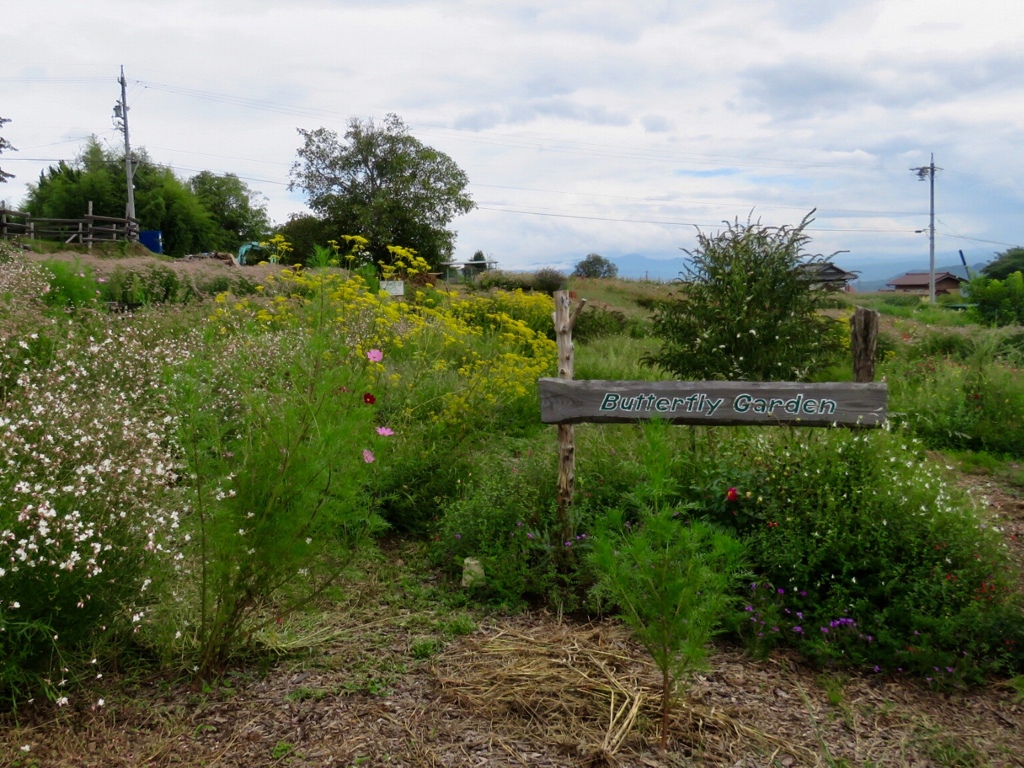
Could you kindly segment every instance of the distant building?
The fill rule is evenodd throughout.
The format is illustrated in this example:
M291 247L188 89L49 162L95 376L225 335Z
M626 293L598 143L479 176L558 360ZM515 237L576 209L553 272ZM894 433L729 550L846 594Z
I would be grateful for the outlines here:
M887 288L896 292L928 295L930 287L930 272L910 272L893 279L886 283ZM944 271L935 273L935 295L942 295L957 291L968 280L950 272Z
M811 288L815 290L835 290L848 291L852 290L851 283L859 278L859 273L846 271L830 262L817 262L808 264L801 264L800 268L806 275L811 284Z

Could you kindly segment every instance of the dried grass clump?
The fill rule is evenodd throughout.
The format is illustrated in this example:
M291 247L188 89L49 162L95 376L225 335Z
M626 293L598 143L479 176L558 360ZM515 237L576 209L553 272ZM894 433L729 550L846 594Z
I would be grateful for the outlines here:
M434 670L442 690L464 709L491 720L491 727L500 734L521 734L526 727L537 740L556 745L590 765L615 765L632 755L652 752L657 746L657 723L660 717L660 684L657 670L650 662L638 661L643 652L631 640L627 630L610 622L580 626L543 624L539 626L505 630L493 635L471 637L439 658ZM756 743L766 754L791 755L805 764L816 762L816 755L782 742L736 720L722 710L682 697L675 709L671 725L673 759L699 756L703 763L732 765Z

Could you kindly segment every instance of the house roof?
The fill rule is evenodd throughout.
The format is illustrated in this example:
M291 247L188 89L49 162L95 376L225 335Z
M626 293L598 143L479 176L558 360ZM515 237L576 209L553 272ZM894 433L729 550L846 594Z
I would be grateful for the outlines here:
M859 277L859 273L846 271L830 262L814 262L816 263L801 264L800 269L807 273L809 278L818 282L846 282L855 280Z
M910 272L892 279L885 284L896 288L928 288L930 281L930 272ZM936 285L944 280L950 280L960 283L967 282L964 278L947 271L935 272L935 279Z

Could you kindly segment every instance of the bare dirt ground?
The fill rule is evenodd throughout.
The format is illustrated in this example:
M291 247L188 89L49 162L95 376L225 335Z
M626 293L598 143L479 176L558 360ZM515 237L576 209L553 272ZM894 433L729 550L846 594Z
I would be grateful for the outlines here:
M89 269L98 277L108 276L119 267L126 270L142 272L155 265L165 266L200 283L208 281L219 276L232 277L243 275L252 281L260 280L269 274L278 272L284 267L270 264L257 264L241 267L219 259L196 256L192 258L170 258L154 256L145 252L127 256L112 256L99 253L64 251L40 254L27 251L23 254L32 260L41 261L49 259L58 259L76 262Z
M618 766L636 768L663 766L1024 766L1024 695L1006 679L966 690L935 692L924 681L853 672L822 672L787 652L760 661L723 643L712 656L709 669L686 683L673 719L669 753L658 754L658 676L643 652L616 622L580 623L541 613L479 618L472 632L455 636L449 628L462 620L423 596L450 588L404 560L408 549L387 550L382 562L340 602L325 606L275 647L289 653L241 662L219 684L204 686L188 679L110 672L65 708L38 702L0 721L0 766L261 766ZM1014 489L972 477L1018 558L1024 524L1024 502Z

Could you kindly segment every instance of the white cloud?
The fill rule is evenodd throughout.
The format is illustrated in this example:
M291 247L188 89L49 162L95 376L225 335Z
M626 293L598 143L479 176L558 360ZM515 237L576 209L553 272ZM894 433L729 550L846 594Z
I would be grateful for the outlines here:
M133 142L186 176L202 169L236 173L269 198L272 217L280 221L303 209L301 196L286 190L288 170L300 141L295 127L343 130L349 117L399 113L422 140L446 152L468 172L480 209L456 221L460 257L481 249L509 268L572 263L591 252L673 258L693 242L693 223L707 228L752 213L767 223L792 223L816 207L814 251L848 250L843 266L927 255L927 242L913 232L927 222L927 188L908 171L936 154L940 258L963 248L973 263L1022 240L1018 218L1024 196L1024 161L1017 150L1024 138L1018 31L1024 24L1024 5L1006 0L986 0L969 6L948 0L704 0L697 2L592 0L558 3L451 0L408 2L305 0L285 4L263 0L177 0L143 4L121 0L40 0L5 18L0 33L0 115L12 119L3 133L21 151L0 156L0 167L18 175L0 194L15 204L48 163L73 157L89 133L115 144L121 139L110 123L119 64L126 66Z

